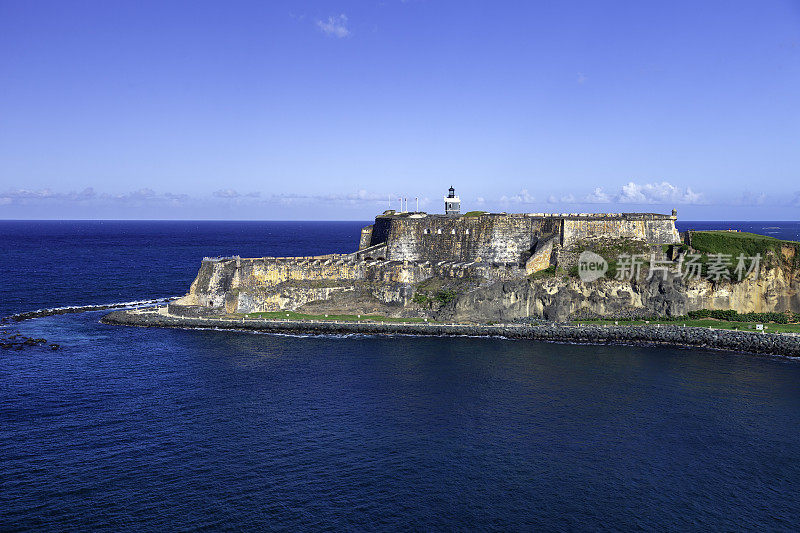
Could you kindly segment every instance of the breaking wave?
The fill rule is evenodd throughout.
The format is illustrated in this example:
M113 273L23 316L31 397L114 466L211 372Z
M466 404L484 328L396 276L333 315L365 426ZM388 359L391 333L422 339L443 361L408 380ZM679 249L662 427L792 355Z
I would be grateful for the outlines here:
M63 314L78 313L111 309L143 307L169 302L178 298L174 296L152 299L138 300L105 304L101 304L74 306L66 306L42 309L10 315L0 319L0 323L14 322L18 322L31 319Z

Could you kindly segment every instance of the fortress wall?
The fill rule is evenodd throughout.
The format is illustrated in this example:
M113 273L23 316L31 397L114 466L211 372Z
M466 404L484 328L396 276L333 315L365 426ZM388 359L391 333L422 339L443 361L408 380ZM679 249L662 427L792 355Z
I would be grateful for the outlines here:
M307 302L326 298L335 293L354 290L361 283L374 283L378 288L382 286L392 287L390 292L395 293L398 287L409 286L434 277L447 278L482 278L489 281L507 281L523 277L526 271L516 263L501 264L478 262L382 261L341 259L335 258L273 258L204 260L188 294L169 307L176 314L185 314L191 309L197 309L198 316L212 312L247 312L294 308Z
M525 264L525 271L527 275L544 270L550 266L554 242L557 238L557 236L553 236L538 243L535 252Z
M241 262L241 275L248 283L262 285L274 285L288 281L350 281L363 279L365 264L362 262L338 259L308 259L304 258L292 259L282 259L248 259Z
M369 246L373 246L384 243L387 241L391 228L392 217L387 217L377 216L371 230L370 237Z
M350 282L364 281L397 284L410 284L419 283L432 277L451 278L480 277L493 281L515 279L525 275L524 270L515 263L451 262L445 261L434 262L428 261L341 261L274 259L270 260L258 259L242 259L237 273L219 281L231 288L270 287L283 283L295 281Z
M387 259L418 261L450 261L469 262L479 258L485 262L518 263L525 261L542 231L546 220L520 215L456 217L432 216L419 218L389 217L382 219L388 228L387 243Z
M360 236L359 245L358 249L361 250L370 246L371 246L372 234L373 234L374 224L366 227L362 228Z
M564 218L563 223L562 245L567 247L578 241L590 238L605 237L639 239L655 244L669 244L681 242L674 223L674 218L664 215L643 215L645 216L590 218Z

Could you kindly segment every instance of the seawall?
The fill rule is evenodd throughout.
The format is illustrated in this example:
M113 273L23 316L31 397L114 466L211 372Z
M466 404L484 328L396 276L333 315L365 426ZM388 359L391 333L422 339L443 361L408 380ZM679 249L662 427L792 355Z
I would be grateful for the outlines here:
M366 322L314 321L219 318L195 318L171 316L158 309L151 308L146 310L133 310L115 311L105 316L101 321L107 324L148 327L192 328L255 331L273 333L316 334L357 334L451 336L489 336L559 342L609 344L660 344L724 350L769 355L800 356L800 337L773 333L757 333L666 325L624 326L604 326L549 324L535 325L513 324L490 325Z

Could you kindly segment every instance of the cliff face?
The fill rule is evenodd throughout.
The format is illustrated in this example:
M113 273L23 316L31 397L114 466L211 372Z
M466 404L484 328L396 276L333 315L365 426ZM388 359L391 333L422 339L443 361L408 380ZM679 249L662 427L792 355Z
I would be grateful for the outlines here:
M615 318L638 316L678 316L694 310L707 309L735 310L741 313L753 312L790 311L800 312L800 276L785 267L779 266L764 270L759 279L748 279L738 283L724 282L715 285L706 280L693 280L688 283L676 275L665 278L657 274L651 280L625 281L602 279L586 284L576 278L556 277L540 280L521 280L492 284L461 295L455 301L441 309L438 316L443 319L474 321L504 321L530 317L559 321L588 315Z
M679 316L698 309L731 309L739 312L800 311L800 273L783 263L763 269L758 279L713 284L703 279L686 282L675 274L664 278L659 274L648 280L620 281L602 278L587 284L572 276L554 276L535 279L520 276L517 270L485 266L496 276L492 279L475 276L474 265L420 263L344 261L333 259L301 260L287 263L275 260L231 260L205 261L188 294L170 306L174 311L184 313L243 313L289 309L334 312L429 316L443 320L472 321L505 321L528 317L559 321L588 315L615 318L635 316ZM414 294L424 294L431 286L454 295L441 307L433 298L426 303L414 298Z
M734 309L741 313L756 312L784 311L789 310L796 312L800 311L800 273L782 265L764 269L758 279L749 279L736 283L725 282L715 285L706 280L691 283L686 290L690 310L707 309Z
M680 278L656 279L642 283L604 279L586 284L575 278L554 277L542 280L522 280L515 282L499 283L484 287L460 297L449 306L441 311L440 318L445 319L476 321L505 321L528 317L559 321L590 314L599 316L620 317L650 314L664 316L675 316L685 314L689 306L686 290Z
M394 313L396 306L410 305L415 288L430 279L446 279L455 284L475 285L472 280L479 279L486 283L522 278L525 274L525 265L451 262L365 261L346 256L322 256L324 257L243 259L235 258L204 260L188 294L171 304L171 309L182 314L243 313L289 309L295 310L311 302L341 300L342 293L359 293L361 302L371 297L375 305L393 306L385 311ZM342 304L346 309L350 304Z

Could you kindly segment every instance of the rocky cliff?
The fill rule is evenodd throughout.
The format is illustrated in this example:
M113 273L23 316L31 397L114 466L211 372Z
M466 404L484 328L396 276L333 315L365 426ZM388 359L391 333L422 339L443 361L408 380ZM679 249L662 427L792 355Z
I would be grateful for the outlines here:
M476 321L506 321L529 317L558 321L587 317L625 318L641 316L681 316L690 311L705 309L735 310L741 313L783 311L800 312L800 276L782 265L763 270L758 279L746 279L740 282L725 281L716 284L704 279L685 281L678 275L663 276L658 274L649 279L622 281L603 278L587 283L570 276L555 276L544 279L528 279L490 284L462 294L436 312L437 316L442 319Z
M336 273L323 277L301 276L307 263L299 264L290 269L267 262L248 264L242 261L205 262L188 295L169 306L177 314L209 314L242 313L287 309L307 312L356 313L380 313L389 316L428 316L436 319L480 322L513 320L530 317L558 321L586 317L626 318L636 316L679 316L698 309L729 309L741 312L800 311L800 274L784 263L779 262L740 282L723 281L716 283L703 279L686 281L676 274L656 274L649 280L644 276L629 281L601 278L588 283L565 273L540 276L519 277L516 272L492 279L469 276L470 271L442 265L405 265L394 262L367 264L342 263ZM496 269L502 273L511 272L505 269Z

